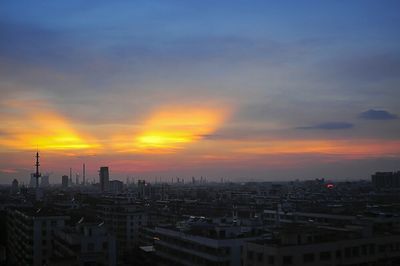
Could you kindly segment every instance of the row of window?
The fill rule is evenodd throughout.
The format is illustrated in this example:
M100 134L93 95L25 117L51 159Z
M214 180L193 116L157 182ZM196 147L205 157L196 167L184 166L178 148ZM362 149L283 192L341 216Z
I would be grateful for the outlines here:
M391 252L396 252L400 251L400 242L397 243L394 243L378 245L372 244L367 244L359 246L349 247L344 248L344 250L337 250L334 252L327 251L323 251L318 253L305 253L302 258L304 263L311 263L315 262L318 256L320 261L330 261L335 253L336 258L339 259L343 257L346 258L351 258L370 255L374 255L377 251L378 253ZM275 260L275 256L269 255L264 258L264 254L259 252L247 251L246 258L250 261L254 261L263 262L265 261L269 264L274 264ZM283 265L293 265L293 256L282 256Z

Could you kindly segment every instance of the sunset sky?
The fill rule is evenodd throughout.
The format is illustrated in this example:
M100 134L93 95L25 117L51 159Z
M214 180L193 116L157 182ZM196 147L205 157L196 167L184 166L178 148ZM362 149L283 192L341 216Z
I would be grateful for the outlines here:
M111 179L124 180L128 176L147 179L179 177L189 179L202 176L218 181L222 178L234 181L265 180L287 180L317 178L346 179L368 178L372 172L400 170L400 1L250 1L173 0L113 1L3 1L0 8L0 183L10 183L14 177L25 183L34 169L34 153L38 147L41 154L42 172L52 173L50 182L59 184L62 174L67 174L71 166L74 172L80 172L84 162L90 179L96 177L99 166L110 166Z

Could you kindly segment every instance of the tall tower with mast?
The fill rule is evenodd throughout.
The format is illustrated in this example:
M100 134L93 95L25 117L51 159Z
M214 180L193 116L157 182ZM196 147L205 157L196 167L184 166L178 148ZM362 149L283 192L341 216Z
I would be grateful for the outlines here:
M36 188L40 187L39 186L39 179L41 176L40 172L39 171L39 167L40 165L39 160L39 156L40 158L39 153L37 149L36 158L36 162L35 167L36 165L36 171L34 175L34 176L36 179Z

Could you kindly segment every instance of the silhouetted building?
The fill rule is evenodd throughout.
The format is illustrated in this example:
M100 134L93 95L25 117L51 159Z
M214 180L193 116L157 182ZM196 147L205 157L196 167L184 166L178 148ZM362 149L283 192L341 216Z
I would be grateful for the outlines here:
M179 223L177 227L168 226L164 227L156 227L153 229L146 229L149 235L153 234L155 254L159 260L166 263L161 265L220 265L241 266L241 251L245 242L261 238L252 233L251 228L225 224L215 224L209 219L191 217L188 221Z
M100 180L100 184L101 190L102 192L110 190L109 189L109 168L107 167L100 167L99 176Z
M49 209L42 209L24 208L22 209L10 209L7 213L7 228L8 234L7 245L10 262L10 265L23 266L29 265L40 266L48 264L50 258L52 253L52 233L55 229L64 227L65 221L70 218L67 216L60 215Z
M372 177L371 176L373 185L377 188L400 188L400 171L396 171L398 172L376 172Z
M400 265L400 251L399 247L400 235L396 232L392 233L374 232L370 228L356 227L343 227L304 225L301 226L292 224L281 228L277 228L268 235L264 235L264 239L247 242L244 246L242 256L244 266L274 265L278 266L291 265L301 266L316 265L314 266L329 265L353 266L358 265Z
M17 180L15 178L12 182L11 190L11 194L17 194L19 190L19 184Z
M114 193L118 193L122 192L123 188L123 182L118 180L113 180L109 182L109 184L110 192Z
M82 217L78 223L73 227L67 227L60 229L54 231L53 246L53 254L50 265L105 265L113 266L116 265L116 243L115 236L108 232L103 222L92 218Z
M68 187L69 179L67 175L63 175L62 178L62 186L63 188L67 188Z
M139 229L144 226L148 226L148 216L144 210L143 206L134 204L103 204L99 206L98 213L99 217L104 221L108 229L116 235L117 241L118 253L118 257L122 257L124 253L125 254L131 252L134 248L138 246L139 242Z
M149 192L149 184L144 180L138 180L138 197L141 199L148 198L150 193Z

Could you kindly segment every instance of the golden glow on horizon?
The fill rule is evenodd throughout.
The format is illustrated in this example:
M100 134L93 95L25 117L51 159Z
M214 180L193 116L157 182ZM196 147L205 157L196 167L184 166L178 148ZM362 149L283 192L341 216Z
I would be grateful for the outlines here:
M95 144L94 140L89 141L89 137L79 134L71 127L71 123L59 115L51 111L29 108L24 108L20 114L13 117L2 117L1 121L2 125L2 131L6 133L6 137L0 138L0 145L7 149L20 150L25 150L36 149L37 147L42 150L86 150L99 148L99 144Z
M183 145L191 143L199 140L205 136L214 132L221 124L226 115L226 111L209 108L164 108L154 113L144 124L142 132L136 137L134 145L142 151L151 151L153 150L163 152L168 151L172 152L179 149L183 148Z
M0 150L5 151L33 150L38 146L41 150L50 151L65 156L72 156L93 154L100 155L109 155L117 160L118 156L121 152L142 155L149 161L156 164L161 162L159 155L170 154L169 160L189 165L210 162L236 162L245 166L250 160L267 156L293 155L298 156L313 154L319 156L332 156L344 159L359 159L375 157L383 157L400 156L400 140L358 139L353 140L345 139L285 139L277 137L273 139L237 139L227 138L211 139L206 137L215 133L218 128L223 127L229 113L227 108L216 108L208 106L196 107L163 107L155 110L141 123L134 121L117 126L113 125L88 125L84 131L76 124L55 112L44 103L11 103L6 112L0 115ZM191 162L185 160L191 157ZM83 132L91 132L90 135Z

